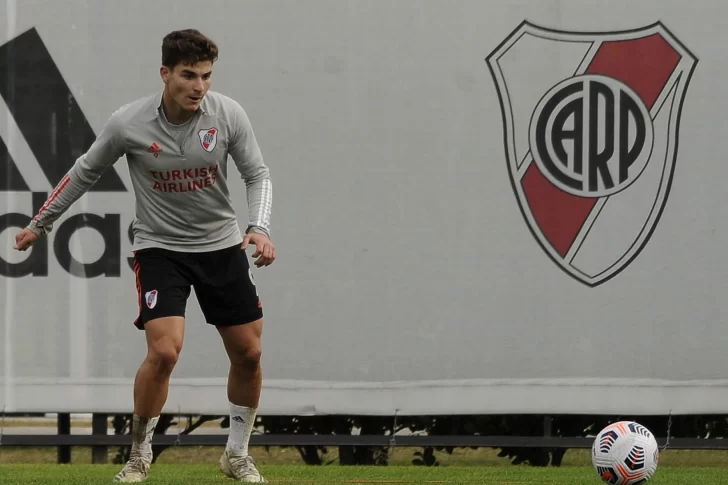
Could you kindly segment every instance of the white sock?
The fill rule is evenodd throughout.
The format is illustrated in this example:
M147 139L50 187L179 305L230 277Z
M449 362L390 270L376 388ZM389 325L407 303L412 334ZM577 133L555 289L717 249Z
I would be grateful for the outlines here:
M257 408L250 408L230 403L230 428L228 440L226 448L232 451L236 454L248 456L248 444L255 422Z
M132 449L150 449L154 430L159 419L159 416L151 418L140 417L135 414L133 415L132 430Z

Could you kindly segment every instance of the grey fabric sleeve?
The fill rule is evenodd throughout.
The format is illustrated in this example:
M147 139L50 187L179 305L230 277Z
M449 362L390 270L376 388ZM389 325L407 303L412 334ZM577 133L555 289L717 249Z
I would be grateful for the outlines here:
M241 176L245 182L248 205L248 227L245 232L261 232L270 238L270 222L272 203L272 186L269 169L265 164L249 119L244 110L237 102L233 102L230 132L229 152Z
M27 228L39 235L45 235L52 231L54 222L76 201L89 190L105 171L123 156L125 152L125 141L119 115L120 111L116 111L108 120L98 136L86 153L80 156L72 167L56 186L38 213L31 221Z

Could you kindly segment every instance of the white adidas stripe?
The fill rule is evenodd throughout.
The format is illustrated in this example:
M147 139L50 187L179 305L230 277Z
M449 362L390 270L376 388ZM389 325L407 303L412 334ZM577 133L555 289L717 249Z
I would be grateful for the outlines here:
M272 184L270 179L264 179L262 184L260 205L256 219L254 224L267 229L269 228L272 202Z

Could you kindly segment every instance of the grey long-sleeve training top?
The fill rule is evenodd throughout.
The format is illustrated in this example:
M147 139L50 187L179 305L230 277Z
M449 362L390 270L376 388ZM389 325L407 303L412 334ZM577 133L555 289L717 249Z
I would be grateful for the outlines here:
M155 247L188 252L210 251L229 247L243 241L230 196L227 181L227 160L229 154L245 182L249 214L247 228L270 236L272 189L269 170L265 164L247 115L239 103L222 94L208 91L194 117L183 125L170 125L161 107L161 92L129 103L113 113L88 151L80 157L59 183L28 227L37 234L46 234L52 230L53 223L98 180L102 174L125 154L136 200L136 215L133 225L133 250Z

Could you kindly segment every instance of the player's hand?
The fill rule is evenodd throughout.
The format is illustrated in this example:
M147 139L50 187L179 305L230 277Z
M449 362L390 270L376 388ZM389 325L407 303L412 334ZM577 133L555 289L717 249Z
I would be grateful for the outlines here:
M40 237L30 230L26 228L16 234L15 238L15 242L14 249L21 251L24 251L31 247Z
M275 260L276 254L275 247L269 238L263 234L254 232L250 232L244 236L242 247L243 250L247 249L248 245L252 244L256 246L256 251L252 254L252 258L258 258L254 263L257 267L268 266Z

